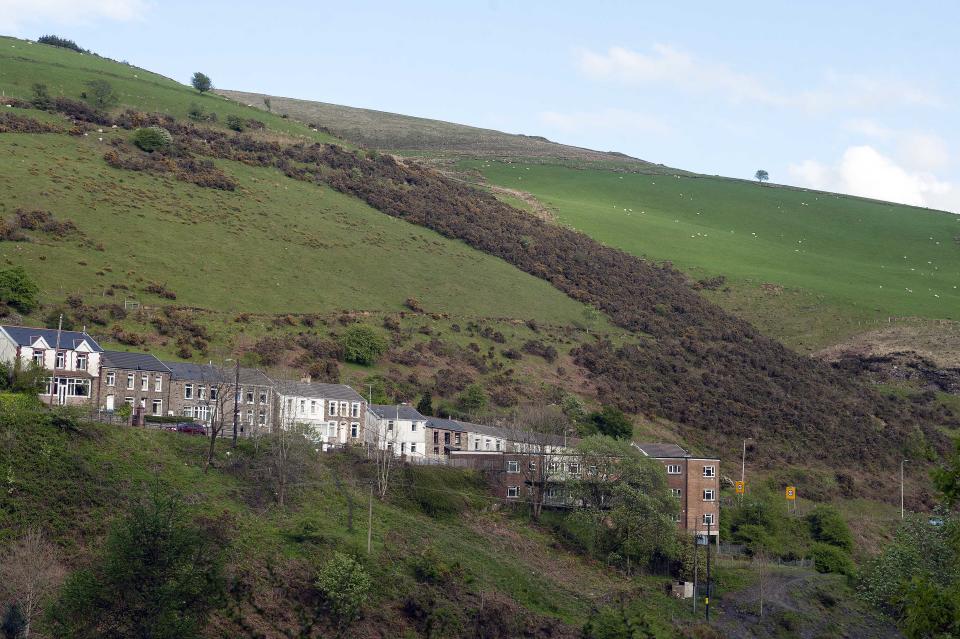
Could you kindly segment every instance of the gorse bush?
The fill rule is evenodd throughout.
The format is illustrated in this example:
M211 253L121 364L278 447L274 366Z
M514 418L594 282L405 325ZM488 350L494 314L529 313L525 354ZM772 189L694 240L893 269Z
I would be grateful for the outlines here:
M333 556L321 570L316 582L316 586L324 598L328 610L338 623L347 623L359 617L369 595L372 583L368 574L361 564L349 556L336 551Z
M167 149L171 146L173 139L169 131L159 126L152 126L137 129L131 138L134 145L147 152L153 152Z

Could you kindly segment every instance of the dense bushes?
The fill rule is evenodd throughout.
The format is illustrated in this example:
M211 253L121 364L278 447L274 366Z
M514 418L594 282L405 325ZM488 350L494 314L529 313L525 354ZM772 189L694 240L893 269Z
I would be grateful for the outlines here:
M159 126L152 126L137 129L130 140L138 147L146 152L150 152L167 149L172 143L172 137L169 131Z
M316 582L316 586L324 598L327 607L332 616L341 623L347 623L358 617L368 597L372 583L370 578L363 566L354 559L340 552L335 552L333 556L321 570Z
M373 365L386 352L387 346L386 340L373 328L365 325L356 325L346 330L344 334L340 336L339 343L343 351L343 356L346 361L368 366Z
M41 36L37 40L38 43L68 49L77 52L82 53L85 51L72 40L71 40L50 34Z
M7 269L0 269L0 303L22 313L30 313L38 306L39 287L32 281L23 267L18 266ZM1 305L0 306L0 316L4 313Z

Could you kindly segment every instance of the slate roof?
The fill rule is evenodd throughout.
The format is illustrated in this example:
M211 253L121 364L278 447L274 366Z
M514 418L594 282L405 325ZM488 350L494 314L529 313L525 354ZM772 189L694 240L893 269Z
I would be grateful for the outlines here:
M428 417L426 424L427 428L432 428L448 430L456 432L467 432L465 425L457 421L445 418L435 417Z
M690 457L690 454L683 448L675 444L641 443L634 443L633 445L646 455L655 458L679 458Z
M101 360L103 367L130 370L140 370L162 372L171 372L168 366L151 354L116 351L104 351Z
M53 349L57 342L57 329L38 328L7 325L2 325L0 328L17 344L21 346L30 346L41 336ZM84 332L70 331L65 330L59 331L61 348L74 350L82 341L86 341L94 352L103 352L102 348L91 336Z
M287 396L307 397L354 402L362 402L363 398L352 388L348 385L311 382L290 381L278 380L276 384L277 393Z
M381 419L397 419L415 421L424 421L428 419L414 408L408 405L377 405L375 404L368 407L371 412Z
M197 381L211 383L232 384L235 380L235 369L231 367L220 368L207 364L199 364L187 362L162 362L171 372L172 380ZM240 367L240 385L248 385L271 386L272 382L265 374L258 370Z

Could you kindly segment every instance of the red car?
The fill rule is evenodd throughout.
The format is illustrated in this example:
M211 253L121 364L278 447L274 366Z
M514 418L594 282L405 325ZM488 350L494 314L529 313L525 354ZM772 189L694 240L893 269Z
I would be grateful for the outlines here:
M206 435L206 428L204 425L190 422L182 422L184 423L171 424L164 426L164 430L192 435Z

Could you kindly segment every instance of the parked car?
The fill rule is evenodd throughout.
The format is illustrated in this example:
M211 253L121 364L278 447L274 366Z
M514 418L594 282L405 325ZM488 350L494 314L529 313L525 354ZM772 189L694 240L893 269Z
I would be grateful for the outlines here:
M163 429L168 431L182 433L192 435L206 435L206 427L201 424L190 422L182 422L180 423L164 425Z

